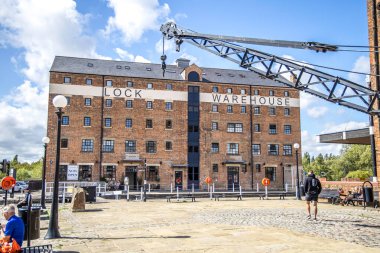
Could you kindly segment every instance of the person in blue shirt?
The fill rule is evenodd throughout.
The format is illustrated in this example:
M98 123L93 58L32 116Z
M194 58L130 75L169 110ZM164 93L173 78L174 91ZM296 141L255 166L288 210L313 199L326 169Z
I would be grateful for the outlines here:
M20 246L21 247L23 242L25 230L25 228L23 220L19 217L15 215L15 211L16 209L14 205L10 205L3 208L3 215L7 221L8 221L6 225L2 225L2 229L3 240L5 241L12 242L12 239L15 239Z

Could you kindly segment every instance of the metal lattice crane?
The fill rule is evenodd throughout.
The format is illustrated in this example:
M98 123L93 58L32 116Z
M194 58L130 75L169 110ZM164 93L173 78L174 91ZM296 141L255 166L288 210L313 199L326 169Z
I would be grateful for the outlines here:
M366 87L343 78L319 71L305 64L301 64L294 61L242 46L232 43L237 42L250 44L307 49L314 50L318 52L337 51L337 46L314 42L302 42L278 40L270 40L227 36L203 34L194 32L180 27L173 22L168 22L161 26L161 31L166 39L175 39L177 47L175 50L180 51L180 46L184 41L240 65L240 67L250 70L262 76L296 89L300 90L334 103L365 113L373 115L380 115L380 111L373 106L379 102L379 92ZM164 62L166 58L164 54L161 58L163 62L163 71L166 67ZM294 81L290 81L285 75L291 76Z

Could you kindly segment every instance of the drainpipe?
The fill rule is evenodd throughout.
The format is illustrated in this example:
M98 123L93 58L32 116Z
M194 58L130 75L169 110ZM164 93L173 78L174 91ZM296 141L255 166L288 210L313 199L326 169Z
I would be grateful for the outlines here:
M372 15L373 25L372 29L373 33L373 41L375 50L374 54L375 70L376 77L375 78L375 87L371 87L374 88L378 91L379 89L380 80L379 73L380 75L379 64L378 39L377 17L377 11L376 0L372 0ZM374 181L376 182L377 180L377 175L376 156L376 151L374 135L373 130L373 116L370 116L370 132L372 160ZM380 104L378 99L377 104L377 108L380 108Z
M101 180L102 174L102 170L103 154L102 147L104 131L103 124L104 118L103 120L104 114L104 92L105 86L104 79L104 75L102 75L102 90L101 107L101 119L100 136L99 153L99 158L100 156L99 163L99 181Z
M251 188L253 191L254 187L254 182L253 161L253 147L252 149L253 141L253 125L252 104L252 98L251 100L252 92L252 86L250 86L250 93L249 91L250 97L250 160L251 178Z

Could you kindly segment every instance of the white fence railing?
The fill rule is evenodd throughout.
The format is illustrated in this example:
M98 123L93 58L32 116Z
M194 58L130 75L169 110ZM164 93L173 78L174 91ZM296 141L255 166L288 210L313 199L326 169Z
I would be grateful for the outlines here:
M59 195L61 198L61 195L64 201L65 197L69 197L72 195L74 188L79 187L96 186L96 194L97 196L102 195L104 195L106 191L106 183L104 182L59 182ZM47 197L48 197L52 196L53 192L54 182L46 182L46 189L45 193Z

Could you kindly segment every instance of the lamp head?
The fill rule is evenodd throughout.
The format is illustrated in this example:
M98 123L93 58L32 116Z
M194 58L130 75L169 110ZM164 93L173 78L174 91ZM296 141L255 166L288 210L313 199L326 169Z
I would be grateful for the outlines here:
M50 138L48 137L44 137L43 136L42 141L44 144L48 144L50 142Z
M63 108L67 106L67 100L65 96L61 95L58 95L53 98L53 103L54 107L59 108L57 109L62 108Z
M293 147L297 150L299 149L300 145L298 143L294 143Z

